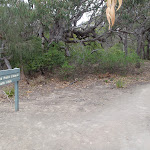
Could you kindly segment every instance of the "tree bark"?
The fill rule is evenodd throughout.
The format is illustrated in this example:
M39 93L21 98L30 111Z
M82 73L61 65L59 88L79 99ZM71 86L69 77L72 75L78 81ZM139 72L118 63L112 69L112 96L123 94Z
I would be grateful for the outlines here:
M142 43L143 55L143 59L146 59L146 54L144 44Z
M2 53L3 53L6 41L5 40L1 40L1 44L0 47L1 45L0 50L0 70L2 70L2 62L1 64L2 58Z
M138 56L141 58L142 55L141 50L142 40L142 36L141 34L137 41L137 51L136 51Z
M146 56L147 60L150 60L150 41L148 41L147 47L147 51Z
M126 57L128 54L128 44L127 37L127 33L124 33L123 37L124 35L123 40L123 52L124 50Z
M6 57L3 57L5 64L6 65L8 69L12 69L12 68L9 61Z
M41 39L41 45L42 49L44 49L45 37L44 39L43 32L44 32L42 24L40 26L39 33L38 31L39 36Z
M143 43L142 45L143 41L143 36L144 28L142 27L137 34L137 51L136 49L137 54L141 59L142 57Z

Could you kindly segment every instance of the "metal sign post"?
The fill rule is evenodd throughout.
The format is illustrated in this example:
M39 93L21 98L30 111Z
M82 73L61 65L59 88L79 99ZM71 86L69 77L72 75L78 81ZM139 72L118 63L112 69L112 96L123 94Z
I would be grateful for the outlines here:
M0 86L7 84L14 83L15 85L15 111L19 111L19 94L18 85L20 78L20 70L19 68L16 68L12 69L4 70L0 71Z

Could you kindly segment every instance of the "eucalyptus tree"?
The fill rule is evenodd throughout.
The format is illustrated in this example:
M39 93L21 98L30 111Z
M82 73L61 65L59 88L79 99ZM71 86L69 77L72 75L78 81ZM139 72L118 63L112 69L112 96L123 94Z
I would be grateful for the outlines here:
M43 28L44 28L43 32L45 31L49 33L49 36L45 36L44 32L42 35L48 43L49 45L54 41L62 41L66 43L73 43L82 42L93 41L97 40L101 42L104 40L102 35L98 35L95 29L99 26L103 27L104 23L105 13L105 4L104 0L75 0L77 1L71 0L29 0L30 8L36 12L36 17L40 22ZM79 27L78 24L79 21L85 13L88 13L90 17L88 22L82 26Z
M149 6L149 1L147 0L147 4L145 1L134 0L134 2L131 0L126 0L122 2L122 0L117 1L117 0L107 0L107 4L105 0L44 0L28 0L28 3L22 0L1 0L0 9L1 16L0 17L0 37L2 41L5 41L6 45L3 51L3 58L8 55L9 57L16 50L20 51L21 49L29 53L29 48L35 49L31 41L32 37L38 36L42 39L41 42L43 49L48 49L53 42L57 42L62 41L66 45L70 43L78 43L85 44L88 42L98 41L99 43L103 43L107 41L108 37L112 36L112 33L119 34L126 39L128 34L133 33L134 37L136 34L137 40L139 40L138 35L141 35L139 28L142 29L144 25L144 30L141 32L144 33L143 40L147 39L149 31L149 18L146 10ZM79 26L79 22L86 13L90 19ZM116 14L116 22L114 26L115 16L115 7L119 9L122 4L122 7ZM67 47L64 47L67 56L70 56ZM127 40L124 40L124 45L127 50ZM110 30L108 30L108 26L111 26ZM20 55L19 59L22 59L22 55ZM137 47L137 53L139 51ZM146 19L143 17L146 16Z
M28 4L22 0L1 0L0 9L1 14L0 19L0 32L1 40L6 42L5 47L3 50L3 58L7 58L4 56L10 56L15 51L20 50L24 47L28 48L32 44L29 42L31 37L35 36L39 36L42 40L42 48L44 48L44 43L47 42L49 47L53 41L54 42L62 41L65 43L79 43L77 42L83 43L87 42L94 41L104 42L106 38L110 35L109 32L105 34L103 33L97 35L97 26L99 30L104 27L105 9L105 4L104 0L75 0L77 1L69 0L28 0ZM89 21L82 26L79 27L78 23L79 21L85 13L89 14ZM22 57L20 55L20 60Z
M71 0L28 0L28 3L26 3L22 0L2 0L1 7L3 15L1 23L1 30L3 31L3 35L7 33L7 41L12 41L12 39L18 42L21 40L25 40L27 35L28 37L32 32L28 31L33 29L35 34L36 32L43 40L47 41L49 45L54 41L62 41L66 43L73 43L82 42L95 41L104 42L108 35L110 34L108 33L97 34L97 30L99 30L104 27L105 21L106 21L105 16L105 12L106 4L104 0L75 0L77 1ZM79 27L78 24L79 21L85 13L89 15L89 21L84 24L84 25ZM7 22L5 26L4 22ZM12 34L15 32L15 35ZM49 33L49 36L46 34Z
M0 32L1 50L1 56L0 60L2 66L4 62L6 64L7 68L11 68L11 66L9 62L10 57L14 57L14 53L19 53L19 51L23 50L23 47L28 47L29 45L28 40L31 35L32 37L32 32L31 23L33 12L29 11L29 8L27 4L22 1L14 0L1 0L0 7ZM21 59L21 55L20 57L17 59Z
M149 10L150 6L150 1L148 0L125 0L127 1L123 1L123 3L122 7L117 13L116 18L116 22L114 26L112 31L120 37L122 41L124 46L124 50L126 53L127 55L128 42L129 40L132 41L132 45L136 45L134 48L136 49L136 53L142 58L145 52L144 47L146 39L146 38L150 33L150 14Z

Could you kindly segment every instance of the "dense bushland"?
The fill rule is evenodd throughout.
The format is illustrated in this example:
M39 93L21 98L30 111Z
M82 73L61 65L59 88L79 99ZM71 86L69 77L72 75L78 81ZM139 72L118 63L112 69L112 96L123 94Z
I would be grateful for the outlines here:
M135 1L128 0L124 1L120 10L116 14L115 25L108 31L108 23L106 17L106 4L105 0L97 0L93 1L89 0L64 1L50 0L39 0L41 1L33 0L24 1L20 0L1 0L0 10L1 14L0 19L0 70L17 67L21 68L22 73L29 76L33 76L37 74L41 74L45 75L49 74L53 75L57 75L62 78L76 77L77 76L90 73L107 72L127 73L134 70L134 65L139 66L140 59L150 59L150 24L149 11L150 2L147 0L133 0ZM89 20L86 21L82 18L85 14L89 14ZM80 20L85 21L79 25Z
M141 61L140 60L136 53L135 54L134 50L129 49L129 54L127 57L125 54L122 50L122 45L120 44L116 44L110 48L106 50L103 49L100 44L99 44L95 42L89 43L88 42L86 46L79 44L71 44L70 49L71 56L70 57L66 57L64 51L60 47L64 44L62 43L52 43L48 50L42 50L40 43L38 38L34 38L30 40L32 41L31 47L24 47L19 51L13 51L13 56L11 59L11 63L13 67L20 67L24 70L24 74L32 76L37 73L46 74L48 73L57 75L62 78L65 79L70 77L74 77L85 74L92 73L107 72L126 73L132 70L137 62Z

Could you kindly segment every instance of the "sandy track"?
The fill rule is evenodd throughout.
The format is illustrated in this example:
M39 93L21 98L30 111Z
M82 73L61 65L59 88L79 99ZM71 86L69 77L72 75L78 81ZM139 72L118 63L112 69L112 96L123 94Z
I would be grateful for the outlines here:
M0 104L0 150L149 150L150 148L150 85L142 85L134 87L128 90L112 89L106 86L97 83L86 89L73 89L67 88L51 92L45 96L41 96L40 93L36 93L28 100L24 100L20 102L20 111L16 113L13 106L8 103L4 103Z

